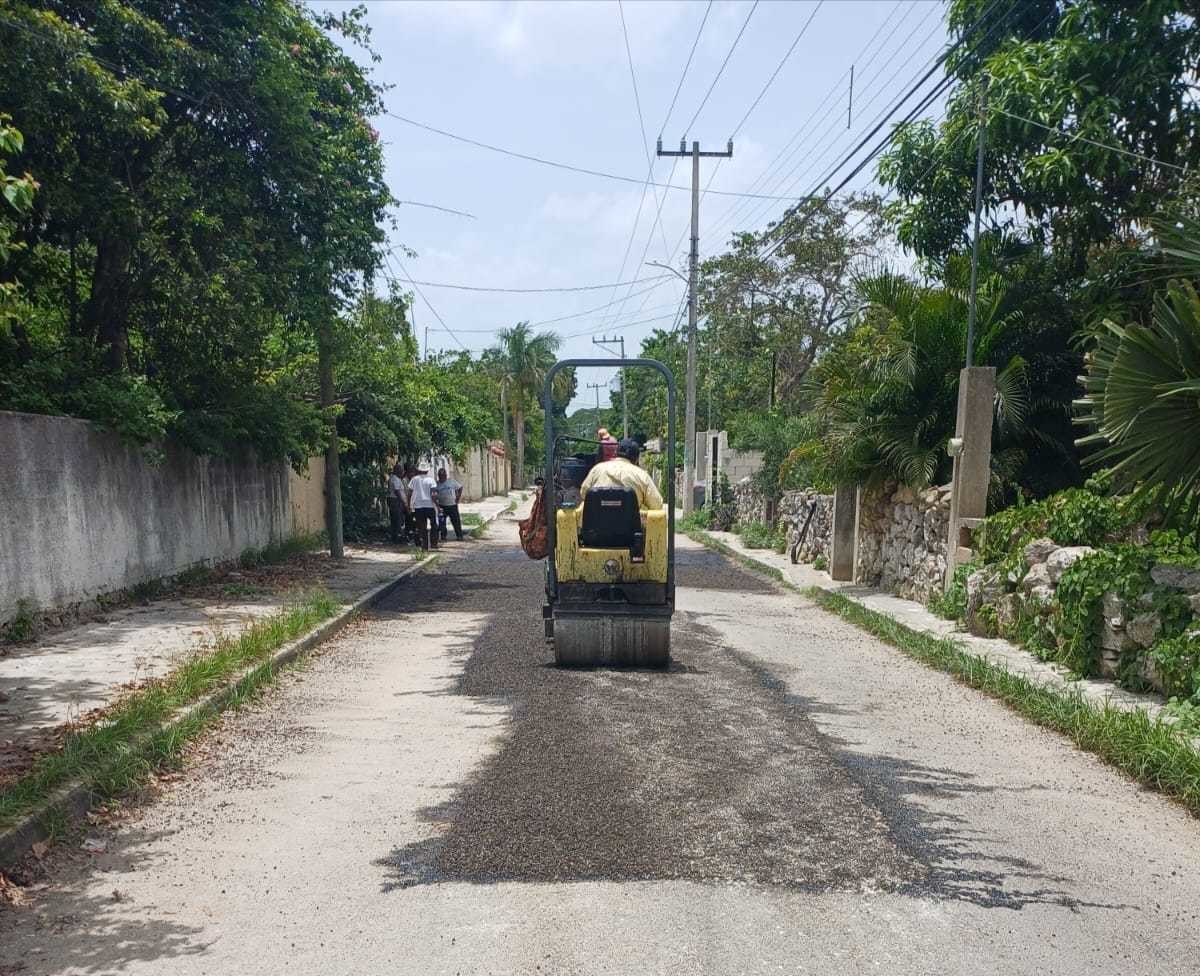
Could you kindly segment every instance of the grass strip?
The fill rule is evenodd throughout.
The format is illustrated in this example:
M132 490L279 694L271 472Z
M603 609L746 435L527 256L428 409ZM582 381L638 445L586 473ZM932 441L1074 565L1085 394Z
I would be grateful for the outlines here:
M914 630L841 595L815 588L806 592L818 605L877 637L924 664L942 670L963 683L996 698L1037 724L1065 735L1084 750L1092 752L1140 782L1182 802L1191 812L1200 816L1200 755L1187 736L1171 725L1141 709L1126 710L1109 703L1088 702L1079 691L1067 692L1034 682L967 650L952 640Z
M144 780L149 773L177 757L185 743L207 725L217 712L201 710L169 728L163 727L173 714L221 687L232 677L257 664L261 665L239 680L227 705L240 703L275 675L268 658L280 647L333 616L341 607L328 592L314 591L269 617L254 622L236 636L219 636L213 644L198 649L171 673L123 696L94 723L70 733L59 750L40 756L31 771L0 792L0 827L10 826L44 804L56 790L71 782L82 781L101 798L123 795Z
M764 564L753 558L731 547L703 530L693 529L686 533L689 538L707 547L718 551L734 560L746 568L757 574L766 576L790 589L797 589L794 585L787 581L782 570Z

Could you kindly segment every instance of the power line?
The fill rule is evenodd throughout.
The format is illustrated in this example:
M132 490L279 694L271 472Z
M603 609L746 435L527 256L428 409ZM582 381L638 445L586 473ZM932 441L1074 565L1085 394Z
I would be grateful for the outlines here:
M710 12L713 4L713 0L709 0L695 37L678 84L674 93L663 124L658 134L661 137L673 113L679 95L687 75Z
M647 175L623 257L618 277L623 275L637 232L646 192L657 158L650 159L639 102L638 107L644 149L647 159ZM695 36L673 98L659 131L660 136L669 123L679 93L686 77L712 6L710 1ZM661 215L666 197L665 192L661 199L655 193L656 212L638 268L644 264L656 227L662 235L665 254L668 246L661 223ZM622 29L625 33L625 42L631 77L634 83L635 99L637 96L637 87L629 41L622 7L621 12ZM619 317L626 301L632 296L629 288L617 311L610 318L613 322ZM667 180L668 185L673 178L678 159L674 159Z
M417 293L422 299L445 331L453 338L464 351L471 352L468 348L456 334L446 324L437 310L429 300L420 287L420 283L416 282L409 274L402 261L397 257L396 262L403 276L414 288ZM396 272L392 266L392 254L388 251L384 251L383 256L389 267L393 272L393 280Z
M404 205L430 209L439 211L472 219L477 219L475 215L467 212L441 206L422 202L407 200L396 200L395 205L399 206Z
M464 136L417 121L390 111L384 111L384 115L417 128L478 148L519 159L575 173L642 186L645 181L639 178L606 172L578 166L508 149ZM716 195L735 197L744 197L794 202L797 198L781 197L771 197L760 194L749 194L730 191L710 191ZM649 185L657 188L690 192L690 188L678 185L650 182Z
M608 289L621 286L656 281L671 277L669 274L634 279L630 281L595 285L534 288L516 288L492 286L478 286L453 283L422 281L412 281L412 284L433 288L477 292L527 294L584 292Z
M600 306L580 312L530 323L530 326L550 324L575 318L583 317L608 308L615 304L619 304L628 298L646 294L661 287L668 276L664 276L664 280L636 292L623 299L615 299Z
M846 177L823 195L822 199L827 200L841 190L871 162L894 140L905 124L914 118L953 84L953 78L948 77L939 83L870 151ZM853 156L890 118L908 96L907 93L898 105L852 150L817 183L817 187L833 177L842 168L850 162ZM799 225L780 237L776 242L758 255L759 259L769 258L804 227L805 220ZM815 189L810 199L817 199L819 192Z
M638 206L617 277L623 277L638 227L646 196L653 174L654 163L649 154L643 115L627 26L622 1L618 0L618 7L629 71L633 90L641 140L647 171ZM653 197L658 205L658 195L656 190ZM615 298L616 287L612 292Z
M749 23L758 5L759 0L754 0L754 3L734 40L695 113L685 129L685 136L690 132L713 92Z
M817 183L809 198L816 199L819 187L850 162L855 154L870 140L954 52L963 46L972 32L1001 1L994 0L991 4L957 41L948 47L930 68L897 99L885 117ZM843 188L890 144L911 120L954 84L954 76L947 76L911 110L838 185L823 195L825 201ZM760 259L769 258L805 226L806 219L757 255ZM1000 18L973 46L972 50L976 49L1007 19L1007 15ZM1053 7L1044 20L1053 12ZM794 209L789 216L796 214Z
M467 335L487 335L496 334L508 326L498 326L489 328L467 329L457 328L457 332ZM676 303L672 301L645 309L646 312L660 312L666 309L672 309L676 307ZM544 324L539 322L528 322L527 325L531 328ZM628 312L625 317L633 317L641 312ZM625 326L640 324L640 322L626 322ZM576 317L583 317L584 313L577 313ZM652 321L656 319L645 319L639 321Z
M729 137L730 141L736 136L773 83L781 70L789 59L823 4L825 0L819 0L808 19L801 28L791 45Z
M818 119L817 114L837 93L848 73L843 73L818 104L803 124L799 126L783 147L747 189L752 192L761 186L765 186L775 170L793 156L800 148L792 148L810 129L824 121L832 111L832 107ZM855 57L856 62L861 61L894 16L904 5L902 0L897 0L896 4L876 29L874 33ZM714 221L714 226L723 229L731 225L737 213L747 206L743 201L733 201L721 216ZM865 61L864 69L874 63L883 49L886 41ZM911 4L899 23L904 21L913 8Z
M1186 171L1187 167L1168 162L1127 149L1090 139L1081 134L1075 133L1012 113L991 104L989 110L1013 119L1068 137L1070 141L1080 141L1099 148L1104 148L1114 152L1157 165L1177 170L1181 172Z
M840 116L836 116L814 140L816 146L812 151L797 161L786 173L774 180L774 186L778 188L788 184L790 188L800 185L813 170L819 168L830 153L846 135L846 130L841 127ZM878 88L876 92L863 102L864 96L902 52L908 51L911 40L936 12L936 8L931 8L924 18L917 22L888 58L870 78L860 83L860 115L876 102L881 93L893 91L892 84L896 78L914 59L915 54L911 54ZM735 204L736 209L746 208L741 219L752 226L770 209L769 204ZM818 126L831 116L838 106L833 102L818 122ZM790 156L795 156L801 147L797 146ZM876 115L875 120L879 119L886 109ZM872 62L883 52L881 47ZM925 63L934 62L936 55ZM931 31L926 40L934 35Z

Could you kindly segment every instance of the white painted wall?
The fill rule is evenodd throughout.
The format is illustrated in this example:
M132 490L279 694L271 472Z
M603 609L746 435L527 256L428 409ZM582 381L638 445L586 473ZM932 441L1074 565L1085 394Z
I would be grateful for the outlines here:
M236 559L243 551L323 528L323 463L315 458L305 476L297 476L286 464L201 457L168 442L162 463L150 464L142 450L87 422L69 418L0 412L0 623L12 618L24 599L40 610L66 607L149 580L177 574L197 565L209 565Z

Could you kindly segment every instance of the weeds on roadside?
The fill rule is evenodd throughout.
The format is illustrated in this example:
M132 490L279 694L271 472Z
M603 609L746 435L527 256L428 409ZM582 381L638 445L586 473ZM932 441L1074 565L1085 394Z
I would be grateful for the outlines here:
M16 613L4 626L0 636L4 641L17 643L31 640L37 634L37 622L33 605L28 599L17 600Z
M208 723L216 712L196 712L168 729L163 726L175 713L214 691L235 675L257 664L258 668L245 675L234 689L230 702L239 702L274 676L268 660L274 651L336 613L340 606L328 592L316 591L270 617L255 622L238 635L218 638L211 646L201 648L168 675L126 695L92 723L69 733L61 748L38 759L29 773L0 791L0 826L10 825L45 802L57 788L79 779L103 797L128 793L154 769L176 759L184 744Z

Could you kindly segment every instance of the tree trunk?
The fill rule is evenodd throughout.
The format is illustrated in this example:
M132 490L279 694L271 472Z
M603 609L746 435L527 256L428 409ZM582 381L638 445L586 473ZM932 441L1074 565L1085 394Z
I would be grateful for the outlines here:
M328 437L325 453L325 516L330 555L335 558L342 558L344 554L340 476L339 442L337 431L336 418L330 415L335 401L332 323L326 319L319 327L318 340L318 366L321 408L327 413Z
M505 452L505 464L510 468L510 485L514 485L513 470L512 444L509 435L507 404L507 385L502 380L500 394L500 406L502 417L502 435Z
M95 339L102 352L102 360L106 369L115 373L124 369L128 347L129 296L131 288L129 264L133 248L132 235L118 232L104 232L98 240L90 295L83 312L82 332Z
M524 414L520 406L514 404L514 420L516 443L516 464L518 475L518 483L513 487L524 488L526 484L524 464L525 441L524 430Z

